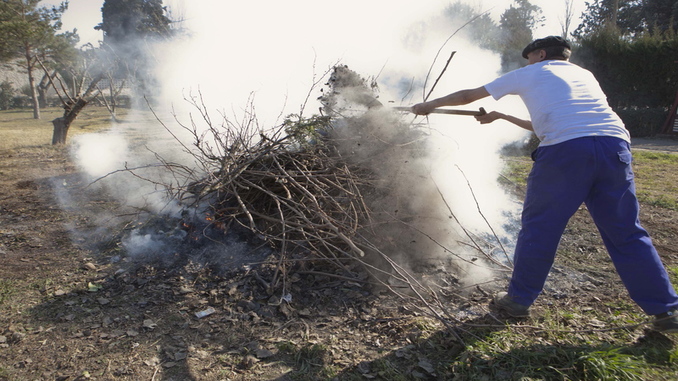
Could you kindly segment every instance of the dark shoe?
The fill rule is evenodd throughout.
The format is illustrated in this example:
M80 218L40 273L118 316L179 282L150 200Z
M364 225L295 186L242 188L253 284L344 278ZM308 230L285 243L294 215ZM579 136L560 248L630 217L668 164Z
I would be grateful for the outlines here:
M653 322L653 326L657 331L665 333L678 333L678 310L674 309L664 313L655 316L655 321Z
M517 318L530 317L529 306L522 305L515 302L510 298L506 292L500 292L495 296L494 301L495 306L500 310L512 317Z

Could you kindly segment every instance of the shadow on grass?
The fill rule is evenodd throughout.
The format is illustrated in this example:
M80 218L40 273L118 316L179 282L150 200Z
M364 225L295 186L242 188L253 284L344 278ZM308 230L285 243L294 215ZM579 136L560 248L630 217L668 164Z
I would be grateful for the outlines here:
M451 364L462 357L467 348L490 337L493 333L504 330L506 326L498 325L489 315L485 315L466 323L477 327L468 327L457 329L453 333L447 330L443 331L437 331L425 338L412 340L410 344L392 351L382 357L369 361L364 361L344 369L336 373L331 371L329 362L325 363L316 363L316 367L312 368L295 366L293 370L282 376L270 381L352 380L367 380L371 379L395 381L401 380L452 379Z
M621 348L591 340L594 344L586 345L563 334L557 339L537 340L538 334L526 328L516 330L510 325L502 325L487 314L458 327L454 332L422 328L423 335L411 337L408 344L391 348L355 364L348 361L338 362L334 356L332 336L343 336L349 341L357 338L346 335L402 336L393 341L405 342L406 328L389 333L370 320L348 310L361 310L365 290L353 284L316 279L307 283L302 279L296 296L289 309L268 305L269 296L254 277L237 278L233 275L212 277L202 271L175 271L191 263L178 262L165 271L142 267L133 272L107 276L70 268L70 277L80 279L78 287L45 290L43 301L32 309L27 334L7 337L12 341L3 354L5 363L22 370L21 374L37 374L46 379L82 379L87 378L133 380L145 379L166 380L363 380L432 380L593 379L637 379L650 368L665 369L676 361L674 343L666 336L650 331ZM219 311L203 320L194 314L213 304ZM419 324L411 315L392 317L413 326ZM310 336L311 329L325 332L325 336ZM358 338L355 343L367 346L371 342ZM316 310L325 311L323 319ZM40 358L48 364L37 364Z
M503 340L511 334L509 326L499 325L487 315L461 326L453 334L449 331L438 331L426 339L395 350L380 358L359 363L336 374L332 374L319 363L314 369L300 368L274 379L275 381L300 380L342 380L355 381L369 379L396 381L415 380L616 380L672 379L676 374L662 374L662 370L671 369L671 364L675 362L675 349L672 340L663 334L648 330L634 343L619 348L606 343L594 345L550 344L532 344L520 345L514 336L509 344Z
M143 283L153 274L146 274L146 279L122 281L107 279L89 281L90 289L75 290L47 301L33 308L31 314L37 325L48 327L49 331L39 334L46 344L41 350L54 353L48 361L54 364L41 364L42 369L48 369L42 376L51 379L86 379L90 377L105 379L197 380L195 373L187 364L188 347L195 338L185 336L186 327L191 320L190 314L166 307L186 303L186 297L173 291L176 286L169 281L159 285L148 285ZM207 335L206 327L195 323L195 336Z
M35 343L46 351L59 353L59 360L51 367L56 371L49 377L78 377L86 371L94 377L122 379L193 380L231 379L238 380L388 380L614 380L673 379L649 377L676 362L674 342L665 335L649 330L627 345L615 347L598 341L591 345L569 333L563 333L556 339L525 327L517 328L517 321L509 320L503 326L491 315L484 315L460 325L453 331L421 328L421 335L411 337L408 344L383 352L380 356L346 366L338 363L330 336L319 336L312 340L303 331L321 324L322 318L284 318L273 311L258 310L263 319L258 324L244 319L247 311L226 316L222 313L204 320L196 319L193 312L198 311L210 291L223 288L207 281L191 280L165 273L141 270L131 276L102 279L101 290L94 292L86 290L75 291L34 307L34 320L51 331L33 335L48 344ZM378 323L351 318L340 308L331 314L354 328L357 334L375 334L386 339L390 335L404 343L409 327L423 324L414 317L393 318L403 322L403 329L394 334L378 328ZM257 283L238 282L238 289L256 293ZM340 327L332 326L336 335L347 334Z

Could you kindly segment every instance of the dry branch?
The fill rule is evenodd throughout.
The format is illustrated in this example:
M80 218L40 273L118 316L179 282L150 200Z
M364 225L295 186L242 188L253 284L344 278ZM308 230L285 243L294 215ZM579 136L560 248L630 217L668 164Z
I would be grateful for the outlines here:
M181 140L169 127L165 126L193 159L191 166L160 160L164 168L171 172L175 183L165 186L171 197L186 209L202 211L202 216L212 228L225 231L238 224L272 246L278 255L271 280L257 275L270 293L279 292L286 296L287 272L297 267L316 272L326 271L332 275L358 281L357 269L369 275L370 281L390 290L413 309L447 323L452 319L438 300L437 291L410 271L411 263L404 259L423 260L431 253L454 261L460 273L471 267L508 268L491 251L499 246L474 234L463 227L425 166L418 165L426 155L426 131L401 122L398 115L378 107L370 85L345 67L338 67L328 81L331 91L324 92L324 116L307 118L296 115L289 117L282 125L263 131L258 123L254 108L251 103L237 123L224 116L220 124L210 116L200 94L186 98L198 114L180 125L192 138L191 144ZM449 231L438 227L456 222L463 235L451 236ZM428 191L430 200L424 209L416 201L420 191Z

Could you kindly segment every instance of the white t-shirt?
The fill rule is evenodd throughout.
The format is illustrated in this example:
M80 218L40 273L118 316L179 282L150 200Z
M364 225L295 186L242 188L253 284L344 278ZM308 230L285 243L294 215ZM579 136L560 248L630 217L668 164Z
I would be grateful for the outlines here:
M546 146L581 137L592 136L607 136L618 137L630 143L630 136L623 123L616 113L610 108L606 97L592 73L570 62L561 60L546 60L507 73L484 86L494 99L499 99L508 94L519 95L529 111L534 131L541 142L539 146Z

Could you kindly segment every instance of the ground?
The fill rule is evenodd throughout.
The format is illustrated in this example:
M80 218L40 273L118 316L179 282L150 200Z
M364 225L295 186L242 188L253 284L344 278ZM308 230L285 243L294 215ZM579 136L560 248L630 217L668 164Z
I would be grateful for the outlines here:
M244 270L217 274L211 268L189 262L168 269L147 265L126 268L118 260L119 243L116 232L100 232L96 235L73 235L93 228L97 209L113 207L103 195L94 195L80 180L63 147L36 146L14 150L0 159L0 183L5 191L0 199L0 310L0 380L188 380L395 379L394 374L406 379L451 379L440 359L453 359L492 331L507 328L487 306L494 288L481 285L460 297L452 293L439 295L442 301L456 304L464 313L455 314L456 329L451 329L402 305L393 294L317 271L301 271L290 278L293 301L281 303L261 286L270 274ZM586 211L582 207L568 226L551 279L534 312L541 317L556 310L605 311L606 321L569 316L565 326L571 330L595 328L602 341L615 335L619 326L627 326L639 346L649 339L672 348L676 339L651 332L641 311L628 299ZM677 229L678 211L643 205L641 219L651 234L668 267L678 267ZM76 191L81 208L61 209L55 197L60 186ZM543 329L544 318L536 317L526 323L514 322L513 330ZM529 349L541 351L551 347L535 345Z

